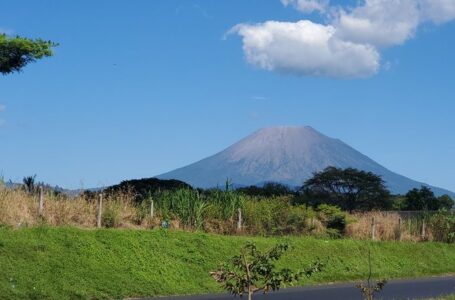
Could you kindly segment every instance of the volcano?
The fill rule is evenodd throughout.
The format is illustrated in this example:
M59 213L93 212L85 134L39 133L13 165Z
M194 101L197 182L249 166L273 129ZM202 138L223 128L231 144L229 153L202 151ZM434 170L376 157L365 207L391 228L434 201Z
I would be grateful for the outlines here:
M411 189L426 186L430 187L436 195L447 194L455 198L455 193L417 181L411 179L393 172L384 167L340 140L328 137L309 126L299 127L281 126L261 129L248 136L222 151L216 154L189 165L158 176L161 179L177 179L188 183L195 187L207 188L223 186L227 178L236 186L261 185L267 182L278 182L294 187L299 187L316 172L320 171L329 166L344 168L349 167L372 172L382 177L390 191L395 194L403 194Z

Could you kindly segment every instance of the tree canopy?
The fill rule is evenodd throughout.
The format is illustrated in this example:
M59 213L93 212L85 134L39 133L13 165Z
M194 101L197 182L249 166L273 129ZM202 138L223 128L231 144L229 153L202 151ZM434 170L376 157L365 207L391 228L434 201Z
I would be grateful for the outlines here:
M409 191L405 196L403 207L404 210L438 210L443 209L450 210L453 206L454 202L448 195L444 195L438 198L434 194L431 189L423 185L420 189L415 188Z
M36 61L45 57L49 57L53 55L53 51L52 48L59 45L51 41L47 41L40 39L31 39L18 36L14 37L10 37L5 34L0 34L0 74L6 75L15 72L19 72L28 64Z
M352 168L343 169L334 167L329 167L320 172L314 173L313 177L307 180L301 188L304 193L309 204L316 206L320 204L328 204L335 205L344 210L350 211L359 210L363 211L375 209L388 209L390 206L390 193L386 188L384 182L381 177L371 172L362 171Z
M280 183L274 182L268 182L261 186L251 186L238 188L237 191L241 192L246 195L251 196L264 197L268 198L269 197L280 196L291 195L295 193L291 188L286 185Z

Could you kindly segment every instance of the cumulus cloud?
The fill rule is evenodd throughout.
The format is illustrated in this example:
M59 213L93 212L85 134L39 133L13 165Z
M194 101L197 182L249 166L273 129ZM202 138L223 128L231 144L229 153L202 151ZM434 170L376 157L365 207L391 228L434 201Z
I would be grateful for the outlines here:
M247 62L260 68L267 70L306 76L325 76L339 78L359 78L366 77L376 74L381 68L381 62L380 51L385 48L403 44L416 35L419 25L425 22L440 24L455 19L455 0L366 0L357 6L352 8L337 7L329 9L329 1L319 0L280 0L286 6L290 5L303 12L317 11L322 12L330 11L330 22L326 24L320 24L307 20L292 22L269 21L257 24L239 24L231 29L229 33L236 33L242 37L244 51Z
M414 36L417 27L419 23L419 11L415 0L367 0L364 5L356 8L349 12L341 11L337 19L335 19L334 24L337 28L337 34L340 38L357 43L368 44L381 48L390 47L390 46L403 44L406 40Z
M305 13L311 13L315 11L322 13L326 12L327 9L329 5L329 0L281 0L282 4L285 6L292 6L298 10Z
M455 19L455 0L420 0L421 16L423 21L430 21L436 23L434 24L439 24L447 22Z
M270 21L257 25L239 24L232 30L243 37L243 49L248 62L263 69L301 75L340 77L365 77L377 72L379 65L379 54L373 47L342 40L334 37L336 30L333 26L317 24L307 20L296 22L282 22Z

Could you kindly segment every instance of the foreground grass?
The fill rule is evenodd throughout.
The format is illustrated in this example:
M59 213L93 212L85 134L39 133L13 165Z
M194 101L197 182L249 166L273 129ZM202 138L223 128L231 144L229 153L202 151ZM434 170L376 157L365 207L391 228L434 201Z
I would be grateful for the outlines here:
M49 227L13 230L0 227L0 299L96 299L179 294L194 294L214 292L220 292L219 286L208 276L208 271L213 270L222 261L236 253L240 247L249 241L256 242L260 248L270 247L278 241L287 241L293 247L282 260L282 265L294 269L307 265L317 257L327 261L326 270L313 278L311 283L320 283L334 281L357 280L365 277L367 272L366 252L369 247L372 252L375 276L383 278L415 277L455 272L455 245L435 243L373 242L349 240L330 240L292 237L282 238L267 238L233 237L159 230L154 231L136 230L84 230L73 228Z

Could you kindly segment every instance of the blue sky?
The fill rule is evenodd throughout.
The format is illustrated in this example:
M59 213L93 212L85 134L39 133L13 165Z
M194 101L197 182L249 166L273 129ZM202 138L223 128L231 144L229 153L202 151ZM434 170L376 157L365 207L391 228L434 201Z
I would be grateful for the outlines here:
M455 15L442 16L437 9L420 11L418 19L397 20L410 26L409 32L387 32L382 36L361 36L358 28L347 28L342 18L372 18L367 2L364 7L356 1L332 1L300 0L160 1L8 1L0 0L0 30L12 34L49 39L59 43L55 56L28 66L22 73L0 77L0 170L5 178L20 181L23 176L37 174L38 180L70 188L89 187L112 184L128 178L150 177L190 163L219 151L261 127L280 125L310 125L325 134L342 140L392 170L412 178L455 191L455 106L454 91ZM335 40L345 46L343 53L329 53L323 58L307 40L295 42L281 26L283 24L296 30L312 30L319 25L322 34L331 34L332 26L339 35ZM274 37L280 44L264 44L256 39L259 31ZM325 8L312 11L298 4L324 3ZM283 56L281 50L300 50ZM297 23L308 19L312 23ZM382 0L387 11L387 0ZM351 60L353 50L357 55Z

